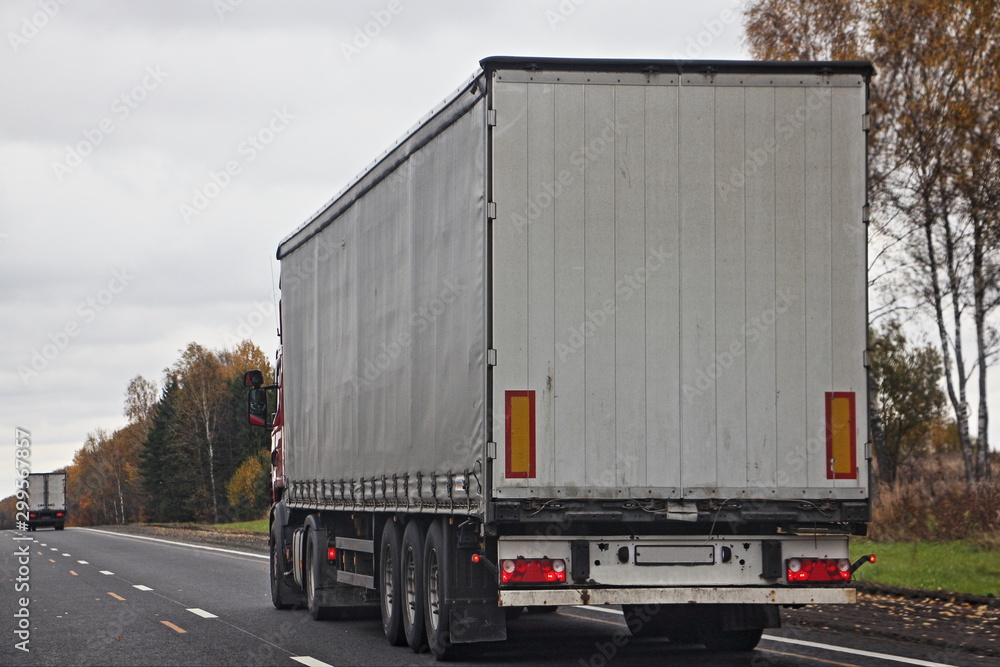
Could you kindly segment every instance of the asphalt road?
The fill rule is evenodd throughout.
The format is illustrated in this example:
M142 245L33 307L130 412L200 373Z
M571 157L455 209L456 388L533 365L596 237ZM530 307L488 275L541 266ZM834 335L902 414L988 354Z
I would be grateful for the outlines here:
M27 533L0 532L0 614L0 665L402 665L435 663L431 656L387 645L377 618L314 622L304 610L278 611L271 606L267 586L267 560L264 554L84 529ZM790 628L768 632L757 651L745 654L709 653L702 648L630 638L618 610L576 607L542 615L526 614L508 625L508 642L487 646L477 664L603 665L732 665L788 667L794 665L987 665L992 660L957 651L822 631Z

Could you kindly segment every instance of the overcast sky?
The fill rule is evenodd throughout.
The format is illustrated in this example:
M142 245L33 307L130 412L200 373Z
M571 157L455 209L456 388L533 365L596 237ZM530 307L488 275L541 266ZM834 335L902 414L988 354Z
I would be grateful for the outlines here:
M5 316L0 374L0 497L14 488L13 438L16 426L32 433L32 470L42 473L69 464L90 431L121 428L123 398L128 381L138 373L158 383L189 341L219 349L248 336L271 357L277 345L273 307L277 277L276 246L478 68L478 60L489 55L638 58L743 59L740 0L663 1L535 0L518 2L383 0L375 1L168 0L141 3L127 0L5 0L0 7L0 72L4 101L0 108L0 299Z

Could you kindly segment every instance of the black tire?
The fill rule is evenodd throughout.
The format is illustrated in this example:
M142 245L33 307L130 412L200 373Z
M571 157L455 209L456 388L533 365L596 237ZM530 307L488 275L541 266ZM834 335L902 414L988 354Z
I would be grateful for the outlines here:
M270 552L270 587L272 603L276 609L282 610L290 608L300 603L301 597L292 586L286 582L284 575L288 570L288 566L284 556L284 543L282 535L282 526L273 523L269 542Z
M744 629L746 630L723 631L719 630L709 631L703 631L700 636L701 642L711 651L741 652L755 650L762 637L763 629Z
M507 623L518 620L521 616L525 609L522 605L521 607L505 607L504 611Z
M306 597L306 605L312 618L318 621L330 620L334 616L333 611L330 607L320 606L317 591L317 582L320 578L320 570L321 564L316 562L315 551L316 547L314 531L308 530L304 553L303 580Z
M555 613L560 608L557 606L528 606L527 609L528 613L533 614L546 614Z
M656 637L660 638L669 636L669 631L667 619L668 615L661 605L643 605L623 604L622 609L626 623L632 635L636 637Z
M62 524L56 524L55 526L55 530L60 531L64 529L64 525Z
M381 617L384 633L388 642L394 646L401 646L407 643L402 621L403 612L402 603L401 566L403 529L397 521L388 520L382 534L379 562L379 589Z
M449 606L445 598L447 570L446 549L443 529L439 521L434 521L429 528L425 541L423 570L423 587L425 606L425 624L428 646L432 654L439 660L447 660L451 646L449 632Z
M410 521L404 530L401 551L400 569L402 593L401 605L403 611L401 619L407 644L416 652L422 652L427 646L425 631L425 611L422 574L424 567L424 546L425 538L424 529L418 521Z

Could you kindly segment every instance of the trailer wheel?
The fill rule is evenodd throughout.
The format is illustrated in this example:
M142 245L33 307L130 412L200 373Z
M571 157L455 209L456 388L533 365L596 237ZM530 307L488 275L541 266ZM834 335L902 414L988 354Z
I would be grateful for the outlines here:
M444 532L439 521L434 521L429 528L425 543L423 575L424 580L425 622L428 646L435 657L441 660L448 659L451 646L449 638L449 607L446 601L446 579L447 575Z
M392 646L401 646L407 642L402 621L403 609L402 601L403 595L400 568L402 554L401 550L402 528L398 522L389 519L384 527L379 555L379 587L381 618L386 638Z
M402 611L401 619L407 644L416 652L422 652L426 647L423 582L423 557L425 537L423 528L418 521L410 521L404 530L401 548L401 557Z
M763 629L747 629L743 630L723 631L703 631L700 636L701 641L710 651L752 651L757 647L762 637Z
M296 592L284 579L284 573L288 568L284 555L284 543L282 533L282 527L278 524L272 524L270 539L270 586L272 603L276 609L288 609L300 602L300 597Z
M317 581L320 577L319 569L322 564L317 562L315 556L315 532L311 530L307 532L307 538L304 556L305 560L303 573L306 592L306 604L312 619L319 621L334 619L334 611L331 607L320 606L317 594Z

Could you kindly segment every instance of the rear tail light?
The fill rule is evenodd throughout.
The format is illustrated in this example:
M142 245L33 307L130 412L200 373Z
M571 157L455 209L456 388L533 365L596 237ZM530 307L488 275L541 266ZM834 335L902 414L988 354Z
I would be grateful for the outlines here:
M832 582L851 581L852 565L848 559L829 559L793 558L786 561L788 582Z
M515 559L506 559L501 562L501 583L566 583L566 564L564 559L532 558L528 559L521 557Z
M328 547L328 561L332 563L337 560L337 551L336 547Z
M63 517L63 512L57 512L56 515L58 517Z

